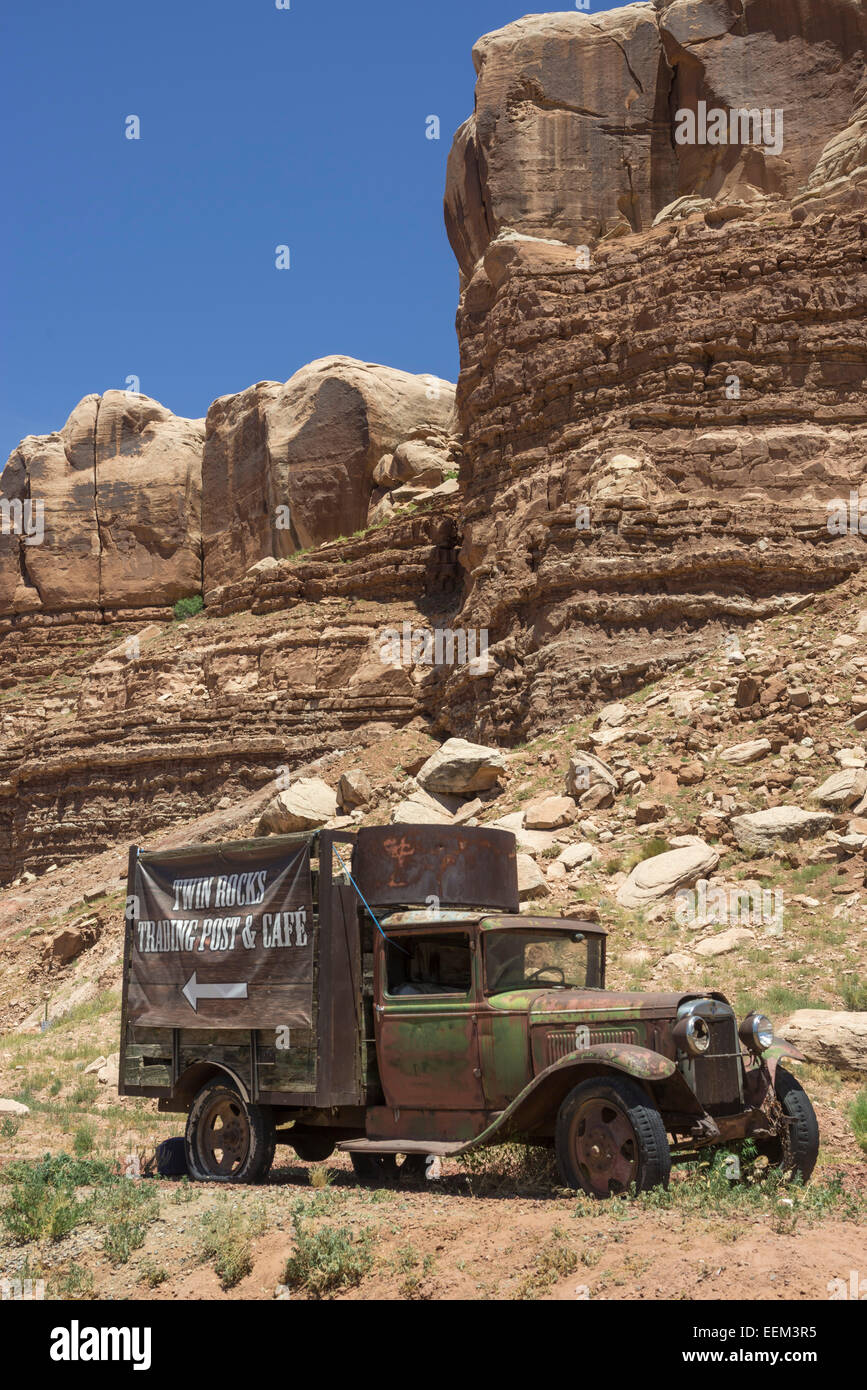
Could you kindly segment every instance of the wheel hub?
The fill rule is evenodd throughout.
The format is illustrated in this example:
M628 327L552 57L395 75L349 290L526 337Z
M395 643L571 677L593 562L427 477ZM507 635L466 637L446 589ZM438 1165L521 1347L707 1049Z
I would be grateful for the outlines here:
M630 1184L636 1180L638 1167L638 1145L628 1116L615 1103L599 1098L589 1098L576 1114L573 1135L576 1158L587 1188L596 1195L606 1196L627 1190Z

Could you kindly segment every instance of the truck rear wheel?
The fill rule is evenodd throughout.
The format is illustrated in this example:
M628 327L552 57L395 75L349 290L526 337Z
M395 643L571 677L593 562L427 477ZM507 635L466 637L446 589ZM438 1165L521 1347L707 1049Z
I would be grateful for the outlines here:
M773 1139L757 1143L758 1152L766 1156L770 1165L777 1168L788 1177L800 1176L804 1182L808 1181L816 1164L819 1148L819 1131L817 1118L809 1098L797 1079L782 1067L778 1066L775 1075L775 1091L787 1121L784 1133Z
M671 1165L670 1151L666 1132L659 1110L637 1085L622 1076L586 1080L574 1088L561 1104L556 1123L555 1146L558 1167L564 1184L601 1200L625 1193L632 1187L638 1192L668 1183Z
M212 1182L253 1183L261 1181L267 1176L273 1161L276 1141L273 1115L270 1108L249 1104L227 1077L216 1077L207 1082L195 1097L187 1119L185 1142L188 1172L194 1180Z

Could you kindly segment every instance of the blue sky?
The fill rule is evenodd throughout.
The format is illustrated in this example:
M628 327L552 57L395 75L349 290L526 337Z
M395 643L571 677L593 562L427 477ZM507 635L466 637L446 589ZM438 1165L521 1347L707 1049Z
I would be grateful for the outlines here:
M455 379L458 365L454 320L459 277L441 217L446 162L454 131L472 110L474 79L470 48L477 36L544 7L513 0L367 0L291 0L290 10L277 10L275 0L41 0L7 7L1 24L5 194L1 212L0 465L24 434L58 430L83 394L126 386L128 377L179 415L204 416L211 399L263 379L283 380L315 357L337 353ZM441 120L441 140L425 139L425 118L434 113ZM275 269L276 246L290 246L291 269ZM140 140L124 137L128 116L140 117ZM591 12L617 7L611 0L591 0Z

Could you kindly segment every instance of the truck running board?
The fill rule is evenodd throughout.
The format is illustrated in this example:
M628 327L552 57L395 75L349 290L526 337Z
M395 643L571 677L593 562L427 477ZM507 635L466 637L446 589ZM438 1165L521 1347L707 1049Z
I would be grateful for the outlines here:
M339 1151L374 1155L391 1154L420 1154L447 1157L457 1156L474 1147L474 1141L445 1142L437 1140L426 1140L392 1139L379 1141L364 1139L356 1139L339 1142L336 1147Z

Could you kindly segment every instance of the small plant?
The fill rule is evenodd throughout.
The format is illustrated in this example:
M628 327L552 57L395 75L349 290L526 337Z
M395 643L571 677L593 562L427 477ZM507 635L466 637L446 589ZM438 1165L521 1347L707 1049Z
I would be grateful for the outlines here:
M629 858L626 867L630 869L648 859L669 851L672 847L668 840L659 836L654 836L637 849Z
M867 980L858 979L850 982L845 982L840 985L840 992L846 1010L856 1012L867 1012Z
M771 1228L775 1233L783 1235L795 1235L799 1213L793 1198L782 1197L775 1201L771 1211Z
M304 1289L317 1297L338 1288L358 1285L374 1264L370 1247L372 1234L365 1230L356 1239L347 1227L328 1227L311 1231L297 1214L292 1217L295 1243L295 1251L286 1264L283 1282L291 1287Z
M235 1287L253 1268L252 1240L266 1228L265 1208L261 1205L245 1212L235 1207L223 1205L203 1214L200 1219L199 1246L202 1259L211 1261L224 1289Z
M861 1150L867 1155L867 1087L859 1092L851 1107L850 1116L853 1132Z
M523 1280L517 1296L527 1299L534 1299L557 1282L571 1274L577 1269L579 1256L564 1242L562 1229L555 1227L550 1238L541 1248L537 1254L532 1268Z
M518 1193L532 1192L558 1185L560 1181L551 1149L514 1143L509 1143L474 1151L459 1157L458 1162L467 1174L472 1195L479 1196L490 1193L510 1191Z
M46 1238L56 1242L66 1236L89 1216L89 1204L78 1201L68 1187L53 1187L40 1177L30 1177L14 1185L8 1202L0 1211L0 1221L14 1242L25 1243Z
M309 1181L311 1186L316 1189L321 1190L329 1187L334 1182L334 1172L323 1164L319 1164L312 1166L309 1170Z
M110 1226L104 1240L104 1251L113 1264L126 1264L134 1251L142 1247L145 1241L146 1229L142 1223L125 1220L120 1220Z
M196 615L204 609L204 601L201 593L192 596L180 599L173 605L173 614L176 621L183 621Z
M94 1277L92 1272L88 1269L79 1265L74 1265L67 1271L61 1275L51 1277L49 1281L49 1297L55 1300L64 1301L70 1300L75 1301L93 1298L94 1286Z
M96 1131L94 1125L89 1122L85 1122L76 1129L73 1138L73 1148L76 1156L82 1158L91 1153L94 1147Z
M13 1183L41 1182L50 1186L70 1189L83 1186L99 1186L121 1181L117 1165L106 1160L75 1157L63 1152L57 1155L45 1154L41 1160L15 1160L7 1165L0 1173L0 1182Z
M13 1139L17 1134L20 1127L20 1122L16 1117L10 1116L4 1116L0 1124L0 1136L6 1139Z
M149 1288L156 1289L165 1282L169 1276L166 1269L148 1258L142 1264L140 1272L140 1278Z

